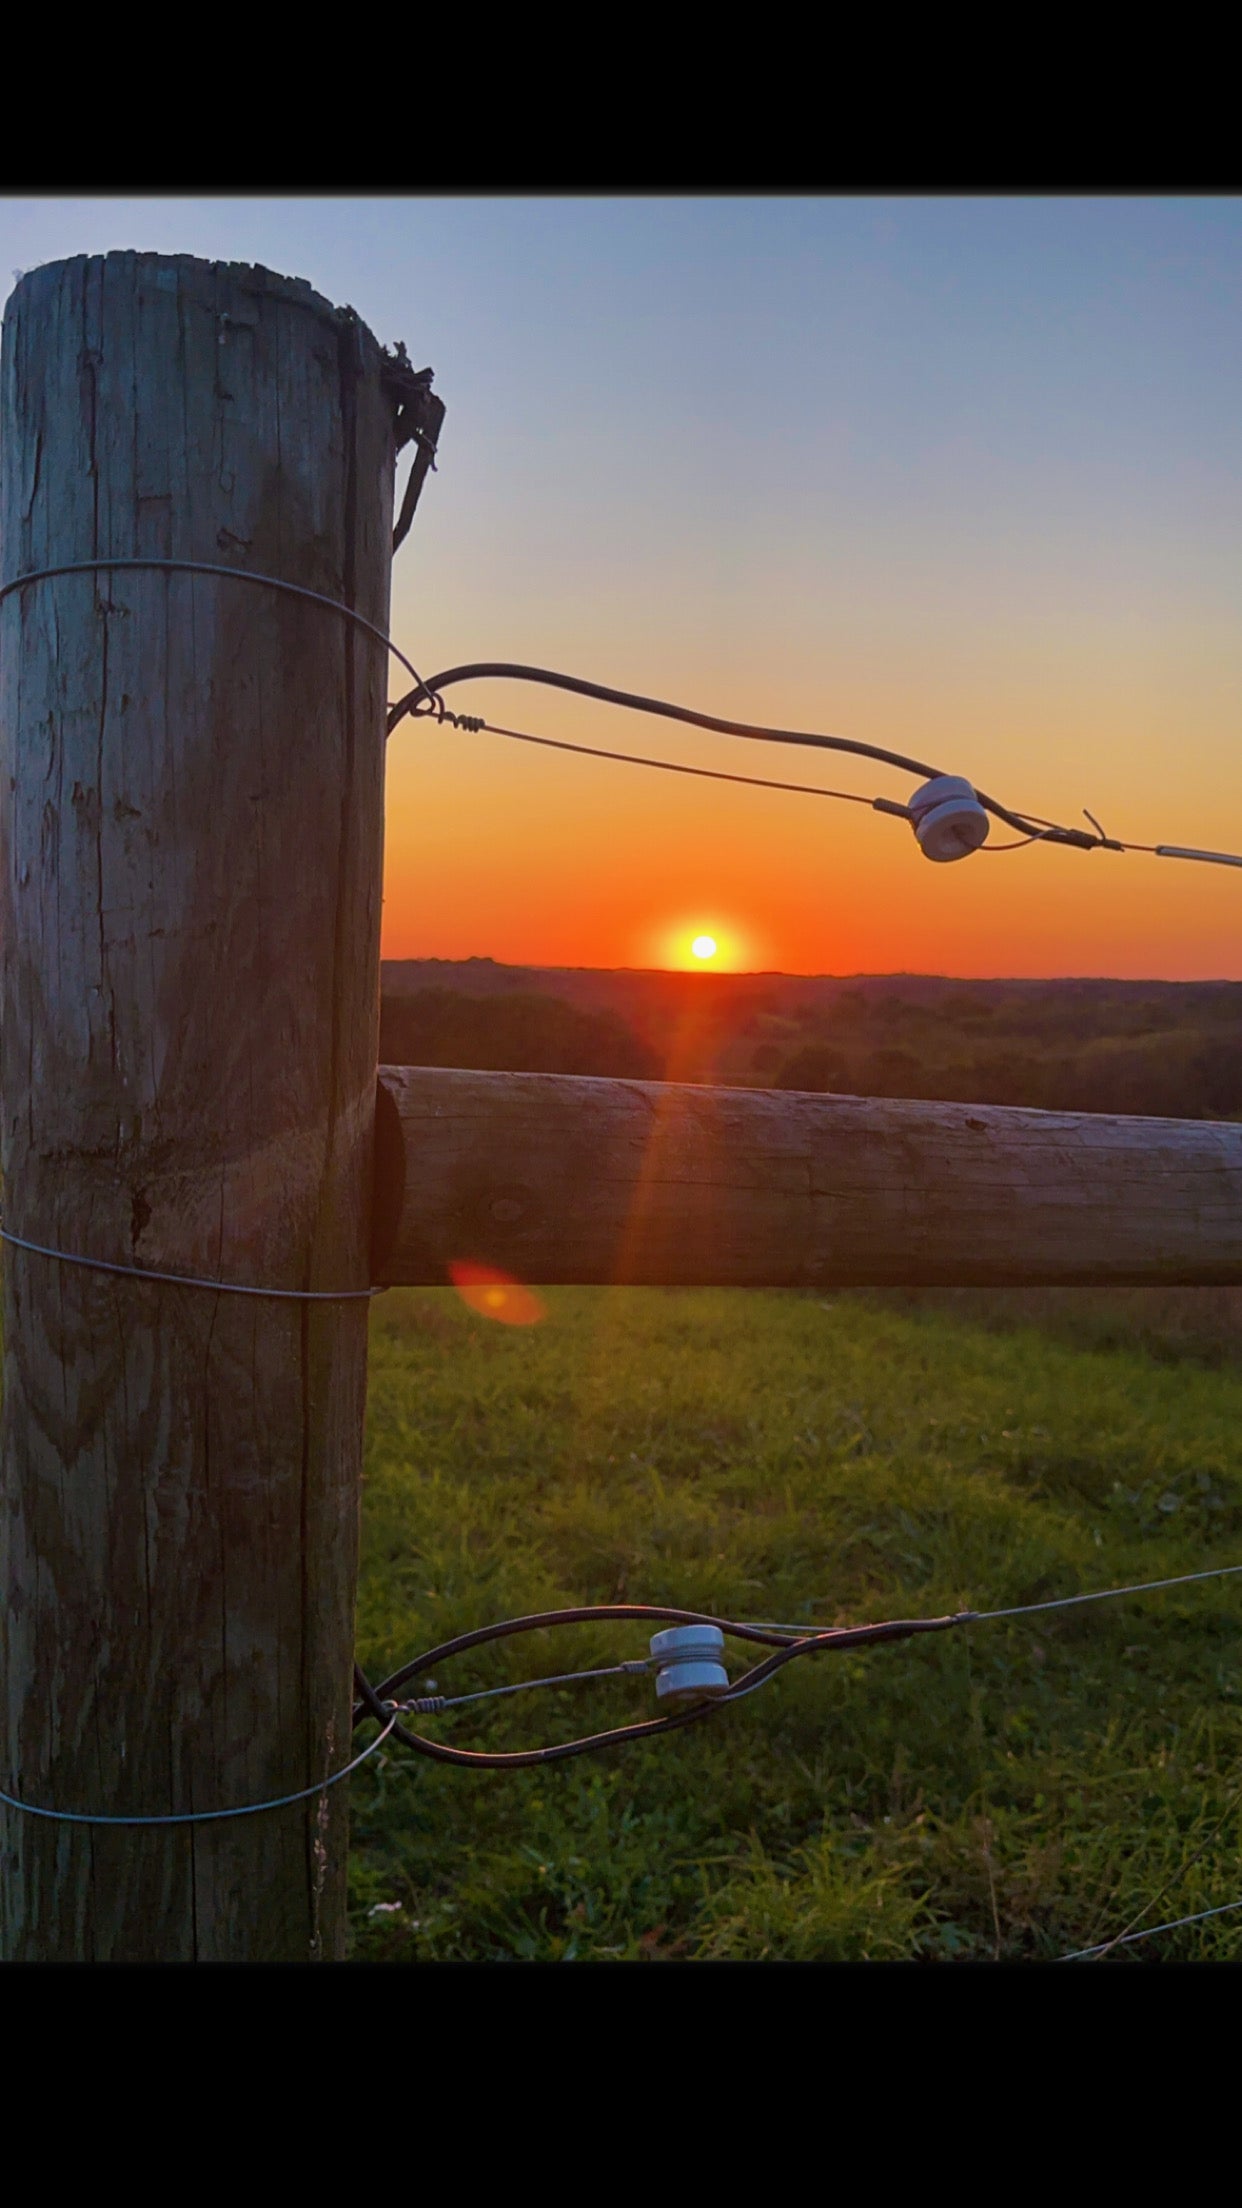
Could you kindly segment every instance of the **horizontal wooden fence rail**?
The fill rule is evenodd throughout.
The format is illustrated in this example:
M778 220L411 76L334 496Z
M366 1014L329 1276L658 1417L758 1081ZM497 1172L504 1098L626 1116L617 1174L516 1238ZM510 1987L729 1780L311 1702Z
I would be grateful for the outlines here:
M1242 1283L1242 1125L530 1074L381 1067L372 1274L378 1285L443 1283L453 1260L488 1263L528 1283L790 1286Z

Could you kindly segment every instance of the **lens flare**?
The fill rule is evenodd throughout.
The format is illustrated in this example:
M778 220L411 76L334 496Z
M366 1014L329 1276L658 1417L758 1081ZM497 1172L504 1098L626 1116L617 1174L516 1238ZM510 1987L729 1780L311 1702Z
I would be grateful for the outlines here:
M694 956L701 960L708 960L715 956L718 947L715 939L708 935L699 935L692 941L691 948Z
M458 1294L470 1309L481 1315L507 1325L527 1326L538 1323L547 1316L545 1305L532 1290L500 1270L474 1261L454 1260L448 1266L449 1277Z

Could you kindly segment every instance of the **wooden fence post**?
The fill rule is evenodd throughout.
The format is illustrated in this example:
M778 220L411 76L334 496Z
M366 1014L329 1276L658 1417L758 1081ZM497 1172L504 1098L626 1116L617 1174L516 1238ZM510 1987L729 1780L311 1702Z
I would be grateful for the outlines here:
M30 582L0 604L0 923L4 1227L69 1255L302 1292L365 1287L377 1047L386 651L341 613L248 580L121 567ZM5 1718L1 1787L41 1807L109 1814L166 1814L243 1804L308 1786L347 1760L358 1497L368 1310L365 1300L284 1301L139 1282L9 1246L4 1249L3 1485L0 1546ZM0 580L103 557L210 562L307 587L387 628L395 436L380 347L351 312L261 268L119 252L43 266L17 285L4 321ZM36 1959L314 1959L343 1953L345 1789L260 1817L153 1831L53 1824L0 1807L2 1954Z

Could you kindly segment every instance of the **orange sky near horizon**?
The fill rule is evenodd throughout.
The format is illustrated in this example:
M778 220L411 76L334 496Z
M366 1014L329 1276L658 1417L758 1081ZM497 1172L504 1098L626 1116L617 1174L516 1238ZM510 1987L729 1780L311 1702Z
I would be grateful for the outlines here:
M1237 974L1242 878L1238 871L1147 856L1031 847L936 866L923 857L907 824L860 806L676 777L551 752L424 722L402 724L389 743L384 955L389 958L490 956L509 964L703 968L690 943L705 932L719 943L709 970L838 973L916 971L979 976L1101 974L1139 978L1229 978ZM1001 735L982 703L915 716L880 678L831 715L815 712L810 687L729 686L707 667L672 690L679 702L845 733L929 758L1009 801L1076 826L1088 804L1110 834L1242 851L1242 803L1236 771L1212 785L1219 731L1205 703L1199 757L1188 734L1183 772L1171 789L1146 790L1124 699L1077 729L1071 670L1064 669ZM716 737L528 686L488 683L454 691L457 706L542 735L906 800L912 778L850 757ZM598 672L599 659L566 644L559 663L571 672ZM641 666L605 662L604 681L652 680ZM990 842L1009 842L1009 830L994 821Z

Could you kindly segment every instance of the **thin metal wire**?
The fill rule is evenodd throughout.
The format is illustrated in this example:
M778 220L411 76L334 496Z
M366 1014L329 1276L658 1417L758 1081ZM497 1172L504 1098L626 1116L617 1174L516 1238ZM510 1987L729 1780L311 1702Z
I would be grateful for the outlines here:
M950 1622L964 1624L995 1621L1128 1595L1134 1595L1241 1573L1242 1564L1227 1566L1100 1590L982 1613L968 1611L957 1614ZM1057 1958L1064 1961L1099 1957L1123 1945L1242 1907L1242 1902L1235 1902L1142 1930L1131 1929L1138 1920L1133 1918L1123 1931L1108 1940ZM1202 1857L1242 1798L1242 1787L1234 1791L1205 1839L1186 1862L1182 1863L1145 1906L1150 1909ZM783 1626L765 1621L763 1629L807 1636L814 1628Z
M1242 856L1191 848L1162 845L1153 847L1155 855L1242 868Z
M0 1226L0 1240L64 1264L74 1265L106 1273L216 1292L281 1300L309 1301L368 1300L387 1291L377 1286L347 1290L307 1291L246 1285L105 1261L66 1252L21 1237Z
M282 579L217 563L140 556L99 558L60 564L15 577L0 586L0 601L30 584L68 575L126 570L198 573L251 582L325 607L357 625L385 647L417 681L422 680L410 660L383 630L356 610L322 593ZM224 1293L256 1296L271 1300L317 1301L368 1300L383 1291L374 1287L337 1291L308 1291L248 1286L89 1258L40 1244L0 1227L0 1240L53 1260L112 1274Z
M324 606L352 622L382 644L414 678L421 692L427 689L414 665L384 631L354 609L321 592L278 578L218 563L150 557L116 557L64 563L18 576L0 585L0 603L11 594L32 583L74 574L126 569L137 570L199 573L252 582Z
M835 799L909 817L907 808L852 793L689 766L533 735L489 722L485 717L453 713L443 706L438 690L439 676L420 693L432 697L440 710L430 709L431 717L471 732L482 732L562 751L696 777ZM984 843L978 848L989 855L999 855L1043 841L1067 842L1083 848L1159 855L1242 867L1242 857L1179 847L1150 845L1111 838L1087 808L1083 810L1095 833L1089 837L1029 813L1017 815L978 792L980 802L1009 824L1031 826L1031 832L1003 844ZM781 731L746 731L789 742L817 742L828 748L849 751L929 775L937 771L921 763L843 739L796 736ZM402 699L389 708L389 733L407 710L425 718L429 711ZM648 703L564 679L566 686L646 708ZM705 726L727 726L681 709L659 707L663 711Z
M102 1815L55 1810L25 1802L0 1789L0 1803L27 1815L54 1821L90 1826L159 1827L208 1823L273 1811L319 1795L348 1776L378 1750L397 1724L397 1712L393 1713L379 1735L344 1767L315 1784L280 1797L227 1809L156 1816Z
M401 1713L432 1714L485 1699L509 1696L536 1688L561 1686L582 1681L625 1675L633 1676L649 1672L655 1660L647 1658L627 1661L610 1666L577 1671L509 1684L448 1697L437 1695L416 1698L400 1705Z
M690 776L773 790L830 798L874 808L875 801L865 796L817 786L798 785L782 781L748 776L634 755L528 734L472 717L446 716L464 722L469 728L542 747Z
M1056 1959L1062 1962L1096 1957L1115 1948L1228 1913L1242 1908L1241 1899L1141 1930L1125 1933L1112 1940L1062 1955Z
M1176 1866L1145 1904L1125 1923L1120 1931L1098 1947L1097 1952L1102 1954L1127 1941L1146 1915L1156 1906L1173 1887L1184 1881L1186 1875L1206 1854L1242 1800L1242 1785L1238 1785L1230 1793L1223 1808L1191 1855Z
M1124 1595L1143 1593L1168 1587L1242 1573L1242 1563L1139 1583L1091 1591L1085 1593L987 1612L964 1610L951 1616L948 1622L955 1624L985 1622L1098 1601ZM754 1630L787 1633L803 1639L836 1629L826 1625L805 1624L797 1625L768 1621L746 1621Z
M963 1622L984 1622L1076 1605L1242 1573L1242 1563L1159 1579L1154 1581L1111 1588L987 1612L966 1612L962 1614Z

